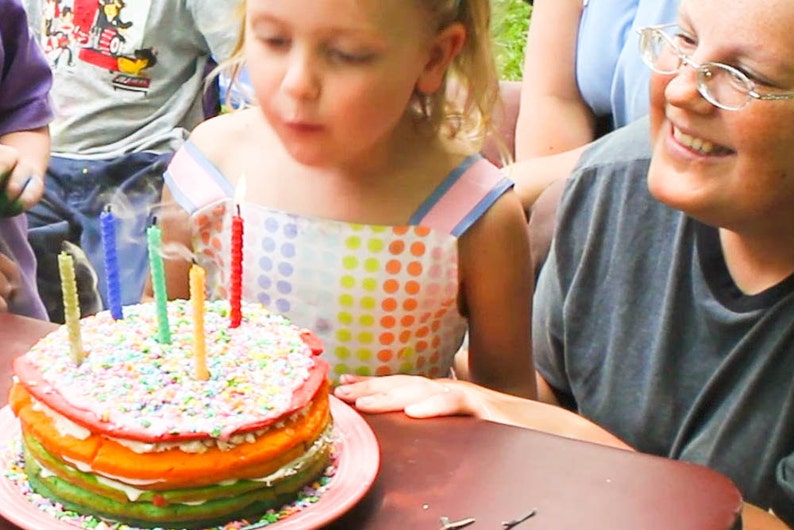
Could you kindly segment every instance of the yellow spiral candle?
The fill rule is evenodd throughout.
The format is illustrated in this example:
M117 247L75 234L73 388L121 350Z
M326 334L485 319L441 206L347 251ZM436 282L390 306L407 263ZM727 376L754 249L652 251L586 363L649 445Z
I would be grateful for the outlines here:
M205 273L204 269L196 264L193 264L189 273L190 293L193 312L194 336L195 375L197 380L205 381L209 379L209 374L206 363L206 343L204 327L205 281Z
M58 257L58 262L61 281L65 320L69 335L71 356L76 364L80 365L84 358L84 352L81 339L80 320L80 309L77 291L73 258L71 255L65 252L61 252Z

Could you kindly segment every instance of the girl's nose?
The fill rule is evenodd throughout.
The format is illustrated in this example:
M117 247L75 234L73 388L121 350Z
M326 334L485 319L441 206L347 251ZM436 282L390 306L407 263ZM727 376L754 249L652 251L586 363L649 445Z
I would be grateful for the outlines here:
M288 62L286 72L282 81L282 87L285 92L296 99L316 99L320 93L320 82L318 72L310 56L306 53L296 49L291 55Z

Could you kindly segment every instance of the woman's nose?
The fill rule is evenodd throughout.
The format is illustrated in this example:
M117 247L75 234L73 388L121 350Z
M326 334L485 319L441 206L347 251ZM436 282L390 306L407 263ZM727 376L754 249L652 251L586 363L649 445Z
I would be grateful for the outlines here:
M709 102L705 98L701 93L699 88L698 75L697 69L688 64L683 64L677 73L672 75L665 88L664 94L667 101L674 106L684 107L693 111L704 113L712 111L715 107Z

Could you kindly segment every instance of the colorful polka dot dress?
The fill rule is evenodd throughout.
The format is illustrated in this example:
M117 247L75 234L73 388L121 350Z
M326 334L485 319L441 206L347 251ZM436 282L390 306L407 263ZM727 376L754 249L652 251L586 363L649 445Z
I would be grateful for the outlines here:
M473 156L452 172L405 226L365 225L297 215L248 203L239 206L244 223L243 264L243 299L258 302L311 330L325 343L323 356L331 365L331 377L336 381L341 374L380 375L407 373L438 377L447 375L466 331L466 319L458 313L458 239L512 184L500 171L479 156ZM233 202L231 185L189 141L174 157L165 179L176 201L192 215L196 259L207 271L207 282L211 298L228 299L231 246L231 219L237 207Z

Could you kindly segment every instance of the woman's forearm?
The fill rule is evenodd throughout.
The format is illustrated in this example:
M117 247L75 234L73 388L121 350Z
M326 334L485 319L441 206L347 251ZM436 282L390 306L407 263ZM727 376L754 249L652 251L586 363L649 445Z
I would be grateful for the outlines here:
M567 178L576 166L581 155L589 144L578 148L551 156L534 158L517 162L504 169L508 175L515 183L515 190L525 210L529 210L543 191L555 181Z
M581 0L536 0L526 43L519 112L516 127L516 159L521 160L563 152L592 141L594 124L592 112L582 98L577 83L575 70L579 24L583 8Z
M569 438L588 441L622 449L632 449L629 445L601 427L579 415L555 405L515 397L484 388L465 381L449 381L444 383L454 390L459 390L465 394L465 407L470 414L489 421L532 428L536 430Z

